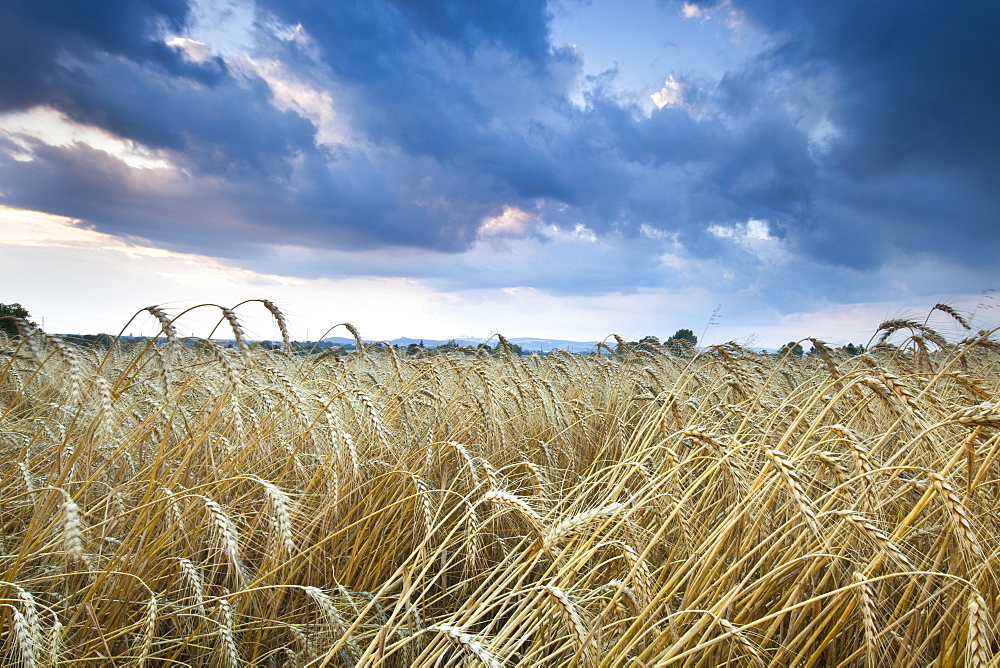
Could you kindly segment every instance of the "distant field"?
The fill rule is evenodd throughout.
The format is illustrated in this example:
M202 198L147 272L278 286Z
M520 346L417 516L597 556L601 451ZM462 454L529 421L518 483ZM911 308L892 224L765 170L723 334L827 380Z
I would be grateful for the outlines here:
M923 321L883 322L868 353L853 357L812 340L816 356L780 358L721 344L684 357L658 347L618 346L613 355L522 356L458 351L418 360L375 347L338 357L246 349L237 313L219 313L241 346L181 345L169 317L156 308L167 344L77 348L42 333L0 342L0 658L2 665L279 666L537 665L846 666L997 665L995 633L1000 604L1000 346L993 332L969 332L949 342ZM961 318L943 306L937 316Z

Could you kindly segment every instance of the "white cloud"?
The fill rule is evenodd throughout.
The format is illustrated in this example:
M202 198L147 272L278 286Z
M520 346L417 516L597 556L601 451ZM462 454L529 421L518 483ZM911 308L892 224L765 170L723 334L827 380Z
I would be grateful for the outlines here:
M486 238L499 236L510 237L523 237L530 232L535 222L533 215L517 207L505 206L503 212L500 216L484 218L479 228L479 238Z
M678 234L675 232L667 231L644 223L640 225L639 232L641 236L651 239L669 241L675 246L679 246L678 239Z
M842 134L838 127L827 117L823 117L808 131L809 143L809 151L815 157L820 156L828 151L832 145Z
M745 232L746 239L765 241L775 239L770 234L768 224L764 221L755 219L751 219L746 223Z
M746 33L752 33L753 31L747 19L745 12L739 9L732 7L730 0L724 0L722 6L726 11L726 25L733 32L733 41L739 41L746 38Z
M783 241L770 233L770 228L766 221L757 219L750 219L746 222L727 226L715 224L708 226L708 232L721 239L727 240L743 251L749 254L772 269L778 266L787 265L793 258ZM751 285L757 283L752 280ZM753 272L745 272L749 275Z
M737 235L737 231L735 227L724 226L716 224L713 224L708 227L708 231L716 237L724 239L734 239Z
M684 2L682 7L681 12L685 19L692 19L697 18L706 19L710 18L707 10L689 2Z
M154 150L137 142L119 138L99 128L77 124L59 112L47 107L38 107L28 111L16 112L0 115L0 135L5 136L24 152L14 157L23 161L32 161L35 142L41 142L52 146L67 147L80 144L108 153L133 168L146 169L156 169L172 167L165 152Z
M213 55L211 48L203 42L184 37L175 37L166 42L167 45L176 47L180 49L188 61L195 63L204 63L211 59Z
M188 37L205 44L214 52L226 57L232 54L245 53L253 47L257 20L255 16L256 9L252 0L194 0L191 4L191 19L188 26Z
M658 256L660 264L664 267L675 270L682 270L688 267L688 261L678 255L671 253L664 253Z
M709 8L699 6L687 1L683 3L680 14L687 20L698 19L704 22L712 20L713 16L712 11L717 16L721 15L724 19L725 25L729 30L731 40L735 43L745 42L749 39L759 38L759 36L748 20L744 11L733 6L732 0L719 0Z
M584 241L591 244L595 244L599 241L593 230L582 224L576 224L569 236L574 239Z
M728 226L713 224L707 228L710 233L719 238L726 239L731 239L745 245L749 245L759 241L775 241L774 237L770 235L769 227L765 221L750 218L746 223L740 223Z
M682 107L684 98L682 84L674 79L672 74L665 82L661 90L655 93L650 96L657 108L662 109L665 107Z

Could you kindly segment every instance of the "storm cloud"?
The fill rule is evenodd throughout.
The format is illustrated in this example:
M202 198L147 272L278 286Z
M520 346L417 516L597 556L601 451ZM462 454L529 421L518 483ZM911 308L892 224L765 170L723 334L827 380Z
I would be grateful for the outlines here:
M198 40L199 5L187 0L119 0L97 3L19 0L0 5L0 112L57 111L69 125L90 126L148 152L160 161L151 166L133 166L120 154L78 142L58 143L0 124L0 202L77 218L99 230L176 249L247 262L298 275L428 275L448 284L527 285L569 294L634 290L671 283L780 294L784 304L798 303L812 288L793 284L806 272L839 284L838 299L867 298L880 269L909 261L970 266L986 281L1000 246L996 217L1000 209L1000 132L997 119L1000 7L994 3L760 2L684 3L694 22L714 21L723 31L754 31L763 46L716 77L657 62L673 93L649 100L656 91L623 91L613 69L596 76L584 74L585 50L552 38L553 7L543 2L335 2L259 0L232 6L252 18L242 54ZM403 263L392 260L399 248L418 252ZM683 5L664 2L662 12L679 14ZM276 252L278 248L311 249L312 254Z

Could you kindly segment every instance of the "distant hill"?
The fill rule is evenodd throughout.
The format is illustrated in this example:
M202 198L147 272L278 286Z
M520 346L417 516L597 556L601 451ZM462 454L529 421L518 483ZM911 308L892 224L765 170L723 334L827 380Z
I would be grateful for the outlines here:
M561 349L570 352L591 352L600 341L588 341L582 342L574 341L523 337L507 339L512 343L519 345L526 351L539 351L546 352L556 349Z
M592 341L584 342L564 340L524 337L508 338L511 343L519 345L526 352L548 352L555 349L561 349L570 352L590 352L599 341ZM401 337L386 342L395 345L405 347L413 343L423 343L426 348L433 348L448 343L451 339L440 340L424 338ZM483 343L486 339L478 338L465 338L457 337L453 340L460 345L474 347ZM327 337L322 342L334 344L355 344L354 338L336 337ZM494 347L497 342L495 338L490 341L490 346ZM365 344L374 343L377 340L365 340Z

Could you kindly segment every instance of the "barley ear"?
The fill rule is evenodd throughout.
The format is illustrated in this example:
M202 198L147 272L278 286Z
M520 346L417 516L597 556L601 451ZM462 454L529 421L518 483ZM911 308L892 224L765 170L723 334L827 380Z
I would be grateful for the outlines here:
M137 663L138 667L143 667L147 664L150 654L155 636L158 608L158 603L156 597L152 596L147 605L144 636Z
M36 646L29 623L25 616L11 605L12 609L15 643L18 652L21 658L21 665L25 668L33 668L37 665L36 658Z
M985 668L991 664L992 658L990 625L988 608L984 598L975 590L969 598L968 607L968 621L967 664L976 668Z
M446 624L442 624L430 627L428 630L440 632L464 651L466 655L474 659L481 665L491 668L501 668L502 664L493 657L474 636L465 632L457 626Z

